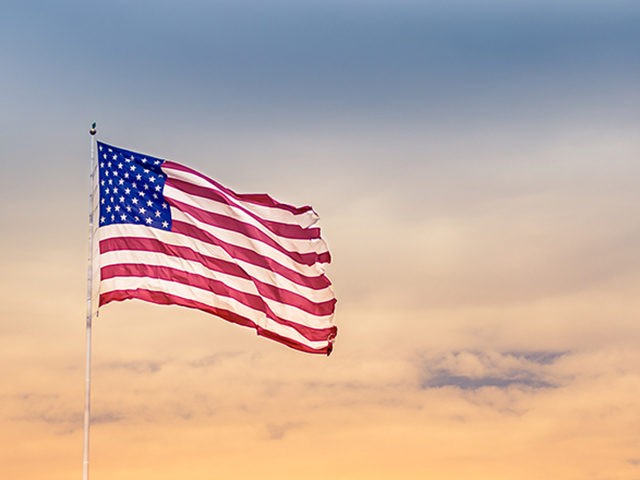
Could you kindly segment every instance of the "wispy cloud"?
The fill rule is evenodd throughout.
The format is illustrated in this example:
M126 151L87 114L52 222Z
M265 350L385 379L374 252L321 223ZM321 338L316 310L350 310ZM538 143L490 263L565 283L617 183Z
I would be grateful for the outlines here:
M303 422L284 422L286 423L271 424L267 424L266 428L268 435L271 440L280 440L286 436L291 430L298 429L306 424Z
M53 429L53 433L60 435L70 434L82 428L83 418L83 411L70 404L63 396L54 394L43 394L28 392L5 397L11 401L19 402L20 410L10 415L10 420L27 423L44 424ZM109 424L119 422L126 418L123 412L116 409L97 408L91 416L91 423L96 424Z
M132 373L141 374L157 373L170 362L166 360L164 361L113 361L100 364L96 366L97 369L114 370L124 370Z
M201 357L189 362L189 366L199 368L205 368L213 366L218 365L225 360L236 357L241 356L244 352L236 351L231 351L227 352L221 352Z

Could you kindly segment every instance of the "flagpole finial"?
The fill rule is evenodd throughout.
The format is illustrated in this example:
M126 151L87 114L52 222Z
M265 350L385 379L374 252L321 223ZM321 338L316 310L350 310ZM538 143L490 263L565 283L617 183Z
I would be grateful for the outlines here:
M89 131L90 135L94 136L97 132L96 126L96 122L93 122Z

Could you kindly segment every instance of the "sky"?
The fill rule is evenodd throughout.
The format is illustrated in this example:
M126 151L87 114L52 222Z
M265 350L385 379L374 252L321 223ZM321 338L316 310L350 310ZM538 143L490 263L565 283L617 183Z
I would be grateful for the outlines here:
M334 258L328 269L338 300L335 320L340 332L329 358L300 353L201 312L134 301L111 304L102 309L93 329L91 479L336 479L491 479L636 480L640 478L640 188L640 28L640 6L636 1L306 0L31 2L5 0L0 18L0 159L0 223L0 478L28 480L81 478L90 124L96 120L101 141L190 165L239 192L266 192L287 203L313 205Z

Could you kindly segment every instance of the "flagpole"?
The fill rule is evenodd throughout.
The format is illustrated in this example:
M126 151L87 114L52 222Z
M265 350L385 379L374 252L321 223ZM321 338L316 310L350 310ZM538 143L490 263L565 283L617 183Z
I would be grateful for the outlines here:
M96 124L94 121L89 131L90 137L90 149L91 153L90 162L89 228L89 234L88 236L89 248L87 274L87 298L86 331L85 348L86 352L85 375L85 397L84 420L83 449L83 480L88 480L89 470L89 440L90 418L91 366L91 338L93 311L92 301L93 291L93 272L94 230L94 199L96 167L96 148L95 144Z

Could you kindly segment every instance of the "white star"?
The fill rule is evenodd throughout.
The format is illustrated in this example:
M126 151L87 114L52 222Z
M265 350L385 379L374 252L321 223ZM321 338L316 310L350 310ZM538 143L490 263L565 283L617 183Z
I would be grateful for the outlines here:
M142 178L142 175L141 174L137 174L139 175L136 175L136 178L139 182Z
M137 198L133 198L132 200L132 204L134 204L134 205L138 203L138 199Z
M104 204L105 203L105 199L103 197L101 200L101 204Z
M120 203L124 203L125 199L124 195L123 197L122 195L119 199Z
M158 199L158 195L155 193L153 193L153 197L154 199Z
M161 215L160 211L156 210L155 215L156 217L160 217Z
M117 176L116 177L118 176L118 172L119 171L115 170L112 172L113 176Z
M113 193L116 194L118 193L118 188L116 187L113 188Z
M104 162L100 162L100 168L104 168Z
M146 194L142 191L140 191L138 192L139 196L144 197L145 195Z
M164 228L168 228L168 223L167 221L163 221L162 224L162 225Z
M153 220L151 219L153 218L147 217L146 219L146 223L149 224L151 224Z
M156 177L151 176L149 179L150 182L153 183L154 183L156 179L154 178Z
M144 173L148 173L151 171L148 169L144 169L144 171L143 169Z
M113 165L112 164L111 162L108 162L107 165L109 168Z
M121 218L122 221L125 221L127 217L126 218L126 214L122 214L120 218Z
M109 179L108 183L109 185L113 185L113 180L111 179Z
M154 203L150 200L147 201L147 206L151 207L153 204Z
M118 212L119 210L120 212L120 207L121 206L117 205L114 207L114 211Z
M146 163L147 161L147 159L146 158L142 158L141 161L142 163Z
M111 215L111 220L112 222L115 221L115 215Z
M118 166L119 169L122 169L123 168L123 164L121 163L119 163Z
M125 188L125 194L128 194L126 195L130 194L130 190L131 191L129 188Z
M132 185L133 188L135 189L139 188L137 186L137 183L133 182Z
M140 222L139 217L135 216L134 218L136 222L139 222L139 220Z
M132 207L127 205L126 207L125 207L128 212L131 212L132 211Z
M120 179L118 182L119 185L123 185L124 183L124 179Z
M111 206L107 206L106 208L106 212L109 213L111 212Z
M117 154L114 154L112 157L113 160L116 160L117 158Z
M105 180L101 180L101 186L104 186L105 184Z
M128 178L127 179L129 178L129 173L124 173L124 178Z
M145 190L148 190L149 188L148 184L144 184L143 187Z
M162 206L163 209L166 209L167 208L167 204L165 203L163 203Z
M103 215L100 219L100 222L103 223L107 220L106 219Z
M105 189L105 193L107 196L110 192L110 189L108 188Z
M159 165L161 162L158 160L157 159L154 163L154 165Z
M155 188L156 191L160 191L162 187L160 186L162 185L156 185Z
M135 165L131 165L130 170L131 171L135 171L136 169Z
M146 209L144 207L140 207L142 208L139 208L139 213L143 214L146 213Z

